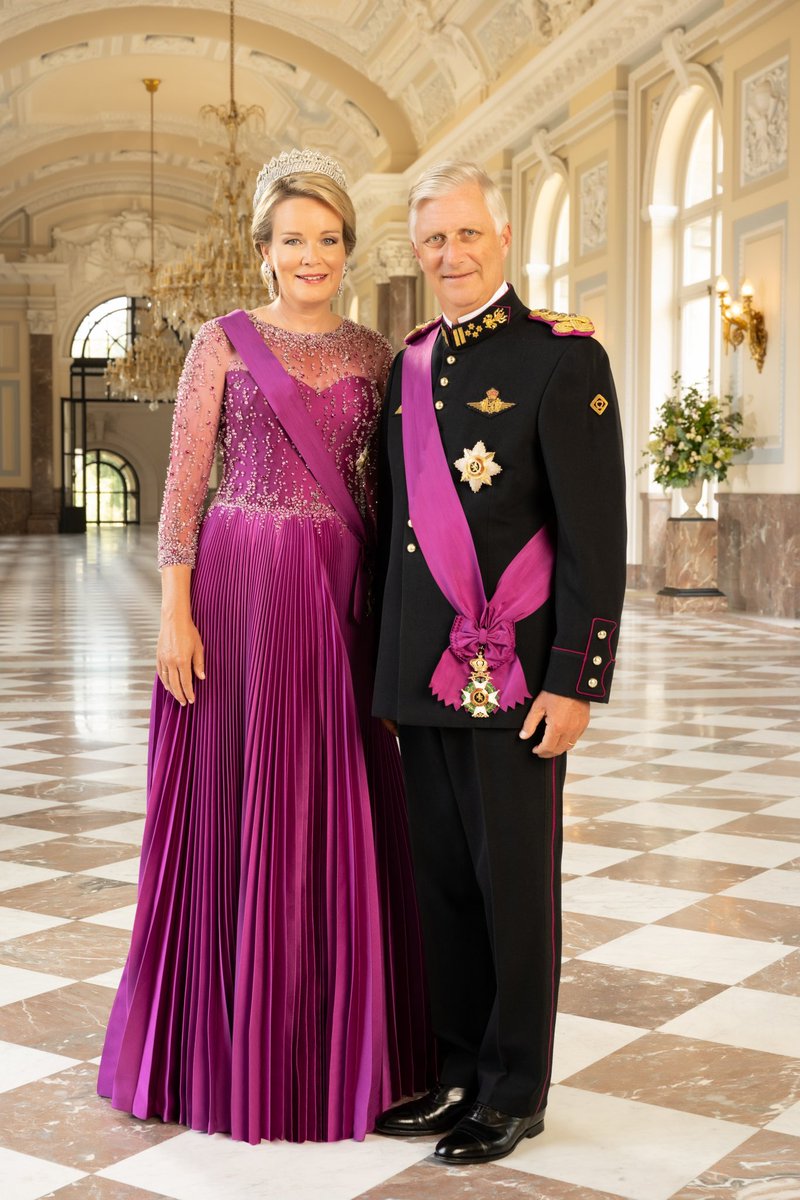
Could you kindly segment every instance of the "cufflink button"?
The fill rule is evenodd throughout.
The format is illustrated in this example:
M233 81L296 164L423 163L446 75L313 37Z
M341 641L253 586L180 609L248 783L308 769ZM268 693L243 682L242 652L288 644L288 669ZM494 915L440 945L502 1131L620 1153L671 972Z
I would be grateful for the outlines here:
M414 543L409 543L407 546L407 550L410 554L411 553L415 552L417 547Z
M594 665L600 665L603 661L601 656L597 655L598 656L594 656L592 661Z
M446 361L448 365L452 365L456 362L456 358L452 355L448 355L446 359Z
M435 408L438 410L442 410L444 407L444 402L440 400L439 400L435 402Z
M603 640L607 638L607 631L602 629L598 631L597 636L599 640Z
M589 678L587 682L590 688L596 688L598 685L598 680L594 678Z
M446 376L442 376L439 381L440 385L444 387L448 385L449 381L447 377Z

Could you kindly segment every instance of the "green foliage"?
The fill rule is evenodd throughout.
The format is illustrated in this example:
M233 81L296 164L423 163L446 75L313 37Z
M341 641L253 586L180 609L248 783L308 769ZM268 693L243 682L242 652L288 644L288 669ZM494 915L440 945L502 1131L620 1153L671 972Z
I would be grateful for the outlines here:
M673 374L673 390L658 410L658 421L649 434L649 443L643 454L646 460L641 470L654 466L655 479L663 488L681 488L706 479L721 481L725 479L735 456L749 449L753 443L754 438L740 435L744 416L732 408L733 397L727 394L722 400L710 394L703 395L697 386L682 387L680 373Z

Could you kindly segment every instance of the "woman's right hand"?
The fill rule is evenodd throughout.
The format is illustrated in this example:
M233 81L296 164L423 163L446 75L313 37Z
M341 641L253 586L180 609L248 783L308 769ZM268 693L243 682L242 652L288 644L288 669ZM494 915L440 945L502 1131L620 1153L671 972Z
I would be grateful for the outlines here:
M157 647L157 673L164 687L183 707L187 703L193 703L195 698L193 675L200 679L205 679L203 644L199 632L189 614L171 615L162 613L161 624Z

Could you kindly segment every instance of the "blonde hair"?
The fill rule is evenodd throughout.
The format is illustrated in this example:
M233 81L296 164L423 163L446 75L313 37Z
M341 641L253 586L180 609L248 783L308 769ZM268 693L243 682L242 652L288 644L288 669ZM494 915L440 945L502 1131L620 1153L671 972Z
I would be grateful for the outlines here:
M475 163L464 160L447 160L430 167L420 175L410 189L408 222L411 241L415 240L417 210L424 201L442 197L467 184L474 184L480 189L498 234L510 223L507 208L502 192L486 172Z
M272 240L275 208L283 201L290 198L304 197L319 201L332 209L343 221L343 239L346 255L351 255L356 243L356 221L354 208L348 193L328 176L317 172L304 172L280 177L267 186L254 208L251 226L251 236L256 253L261 260L260 246L269 244Z

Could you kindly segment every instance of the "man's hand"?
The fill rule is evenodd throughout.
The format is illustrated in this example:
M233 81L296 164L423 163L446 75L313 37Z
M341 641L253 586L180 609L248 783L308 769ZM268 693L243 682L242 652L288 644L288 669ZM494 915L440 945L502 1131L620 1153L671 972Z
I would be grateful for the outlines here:
M588 701L574 699L542 691L533 701L519 735L522 740L530 738L543 718L545 722L545 731L541 742L531 751L542 759L558 756L574 746L588 725L590 717L590 705Z

